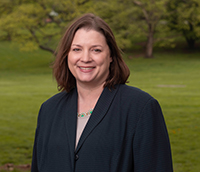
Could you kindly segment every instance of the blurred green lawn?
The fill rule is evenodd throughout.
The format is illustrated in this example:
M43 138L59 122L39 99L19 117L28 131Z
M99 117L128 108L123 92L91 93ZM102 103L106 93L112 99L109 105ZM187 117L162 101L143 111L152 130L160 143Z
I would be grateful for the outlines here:
M127 58L130 54L125 54L124 57L131 71L131 75L129 79L129 85L138 87L149 93L157 99L161 105L167 125L170 137L173 156L174 172L196 172L200 170L200 119L200 53L170 52L161 51L156 53L154 59L133 58L132 60ZM20 164L31 164L32 149L38 111L42 102L57 93L56 83L52 78L52 74L50 64L53 58L51 54L40 50L33 52L21 52L14 46L10 46L9 42L0 42L0 57L1 61L0 66L0 166L7 163Z

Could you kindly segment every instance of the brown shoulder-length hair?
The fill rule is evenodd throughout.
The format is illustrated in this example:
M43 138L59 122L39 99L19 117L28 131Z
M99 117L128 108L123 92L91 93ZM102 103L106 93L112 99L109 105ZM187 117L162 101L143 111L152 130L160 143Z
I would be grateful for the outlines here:
M121 52L116 43L115 38L112 31L106 22L99 17L94 15L94 14L89 13L82 16L74 21L68 28L65 33L60 42L59 49L58 47L56 58L53 64L53 74L56 80L57 80L58 86L59 91L65 91L69 92L70 90L76 86L76 82L75 78L70 71L68 65L68 54L70 50L73 39L77 30L81 28L91 29L101 33L105 36L105 38L110 50L110 56L112 57L112 61L110 65L109 74L109 75L105 82L104 87L108 87L109 89L113 87L117 84L122 84L126 83L129 76L130 72L127 66L123 60L122 57Z

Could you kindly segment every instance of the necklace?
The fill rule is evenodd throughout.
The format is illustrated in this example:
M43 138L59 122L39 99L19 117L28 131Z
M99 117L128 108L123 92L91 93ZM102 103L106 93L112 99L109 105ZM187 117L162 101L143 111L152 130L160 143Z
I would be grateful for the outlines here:
M80 113L77 113L77 117L80 118L87 117L91 115L93 111L93 109L91 109L87 112L83 112L79 114Z

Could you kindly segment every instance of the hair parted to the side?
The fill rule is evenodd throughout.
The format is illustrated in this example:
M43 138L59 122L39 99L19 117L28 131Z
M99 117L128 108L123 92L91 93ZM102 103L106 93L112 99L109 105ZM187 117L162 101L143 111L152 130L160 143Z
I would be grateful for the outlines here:
M74 21L68 28L65 33L60 42L59 49L58 47L56 58L53 65L53 74L56 80L57 80L58 86L59 91L65 91L69 92L72 88L76 87L76 82L75 78L70 71L68 67L68 54L70 50L73 39L77 30L81 28L84 28L94 30L101 33L105 36L105 38L110 50L110 56L112 57L112 61L110 64L110 68L109 75L105 82L104 87L112 88L117 84L122 84L126 83L129 76L130 72L127 66L123 60L122 57L121 52L116 43L115 38L112 31L106 22L99 17L94 15L94 14L89 13L82 16Z

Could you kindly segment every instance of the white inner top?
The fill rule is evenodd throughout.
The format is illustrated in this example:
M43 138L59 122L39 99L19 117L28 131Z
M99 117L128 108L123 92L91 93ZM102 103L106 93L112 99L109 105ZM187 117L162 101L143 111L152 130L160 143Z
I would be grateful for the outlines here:
M87 117L81 117L83 118L79 117L81 118L77 118L77 123L76 138L76 145L75 149L77 147L79 140L84 129L88 121L90 116L85 116Z

